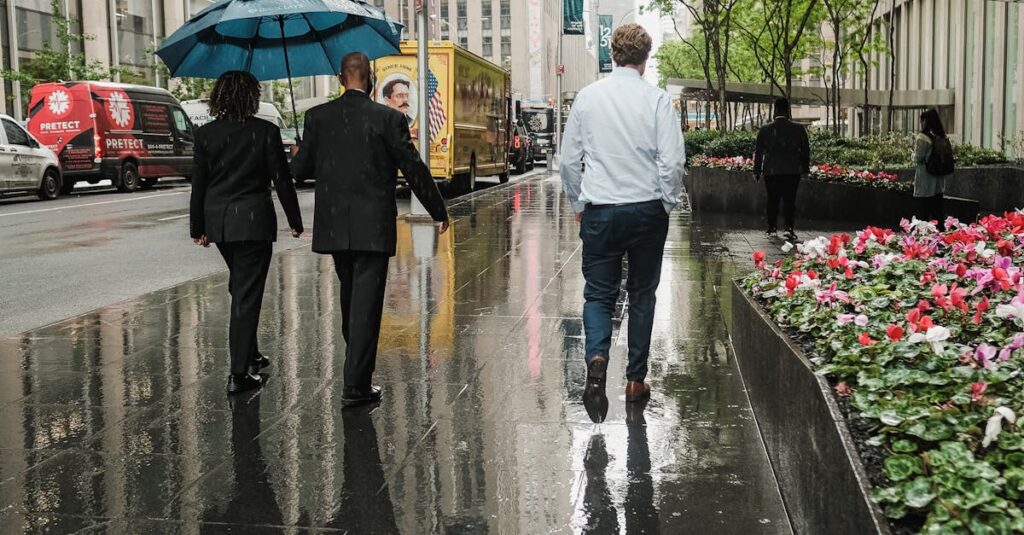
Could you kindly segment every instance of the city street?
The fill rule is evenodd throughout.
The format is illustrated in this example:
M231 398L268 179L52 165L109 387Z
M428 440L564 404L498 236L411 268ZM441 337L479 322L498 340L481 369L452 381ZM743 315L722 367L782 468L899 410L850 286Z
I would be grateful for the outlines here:
M85 192L43 203L30 196L0 199L0 293L0 337L11 335L146 293L225 270L224 262L214 247L204 250L191 243L188 234L189 185L179 181L162 183L150 190L121 195L110 189L85 188ZM311 184L297 190L308 233L299 239L290 237L284 215L277 203L279 236L274 252L310 245L312 223L313 188ZM409 207L408 193L399 194L399 214L407 214ZM484 176L477 185L480 190L496 185L496 179Z

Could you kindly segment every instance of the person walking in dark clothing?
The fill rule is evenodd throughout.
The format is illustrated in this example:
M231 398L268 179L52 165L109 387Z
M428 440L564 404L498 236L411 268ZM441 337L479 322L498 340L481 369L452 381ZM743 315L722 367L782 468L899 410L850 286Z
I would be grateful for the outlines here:
M810 173L810 150L808 137L805 127L790 120L790 105L787 99L781 98L774 102L774 121L760 128L757 138L754 160L754 177L758 180L764 179L768 198L766 211L769 237L775 237L777 233L777 221L780 200L783 205L783 214L787 240L793 241L797 239L795 227L796 196L801 176Z
M923 220L936 221L940 228L944 228L946 216L944 206L944 192L945 176L930 172L928 162L932 156L937 140L945 140L946 134L937 111L931 108L921 114L921 130L915 138L914 159L916 169L913 196L918 199L921 206L920 210Z
M402 113L372 100L368 95L372 90L369 59L363 54L356 52L343 57L340 80L346 91L340 98L313 108L306 113L303 140L292 160L292 169L298 179L316 179L313 244L313 252L332 255L341 286L342 333L347 345L344 372L343 404L349 406L379 401L382 397L381 387L372 385L390 256L396 253L396 228L397 208L395 194L399 169L412 190L434 220L441 223L441 234L449 228L447 208L428 167L424 164L411 140L408 123Z
M216 119L196 130L194 151L194 171L190 204L190 234L196 244L207 247L214 242L228 267L231 302L229 341L231 364L227 392L233 394L259 387L262 381L258 371L269 364L269 359L260 353L257 346L257 329L266 279L277 234L277 222L271 192L273 182L294 238L303 233L302 219L292 177L289 171L279 127L255 116L259 106L261 88L256 79L248 72L230 71L220 77L212 90L209 103L210 113Z

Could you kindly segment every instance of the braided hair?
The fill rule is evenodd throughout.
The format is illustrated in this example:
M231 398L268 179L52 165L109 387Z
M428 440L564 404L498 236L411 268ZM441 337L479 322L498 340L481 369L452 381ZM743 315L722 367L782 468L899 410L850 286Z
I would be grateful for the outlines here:
M251 73L243 71L227 71L220 76L212 89L208 103L210 114L219 119L242 121L255 115L259 108L261 89L259 83Z

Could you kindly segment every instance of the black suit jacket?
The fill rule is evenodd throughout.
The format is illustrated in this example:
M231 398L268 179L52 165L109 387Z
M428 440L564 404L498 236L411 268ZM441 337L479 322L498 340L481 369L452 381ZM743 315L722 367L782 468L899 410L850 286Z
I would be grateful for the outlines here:
M779 175L799 175L809 173L810 169L810 150L808 137L805 127L786 118L776 118L773 122L761 127L758 133L754 160L754 173L758 175L772 176Z
M194 239L206 234L210 242L259 241L275 241L277 234L277 220L271 194L271 185L273 181L291 229L302 232L303 226L295 188L289 170L279 128L268 121L252 117L242 122L217 119L197 129L194 150L194 169L190 207L191 219L191 235Z
M362 251L395 254L397 208L395 195L399 169L412 190L435 221L444 221L448 217L445 203L427 167L422 161L410 138L408 122L403 114L388 107L374 102L363 92L351 90L339 98L311 109L306 113L303 139L298 154L292 159L292 170L298 179L316 179L316 193L312 250L319 253L330 253L343 251Z

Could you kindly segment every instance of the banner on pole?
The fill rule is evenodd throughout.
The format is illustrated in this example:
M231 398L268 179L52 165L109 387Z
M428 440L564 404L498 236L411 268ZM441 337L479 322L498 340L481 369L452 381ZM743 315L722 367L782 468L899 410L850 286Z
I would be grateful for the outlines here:
M610 73L613 69L613 63L611 51L611 44L613 28L613 17L610 15L599 15L599 42L598 51L599 73Z
M563 34L570 35L583 35L584 31L583 4L584 0L563 0Z

